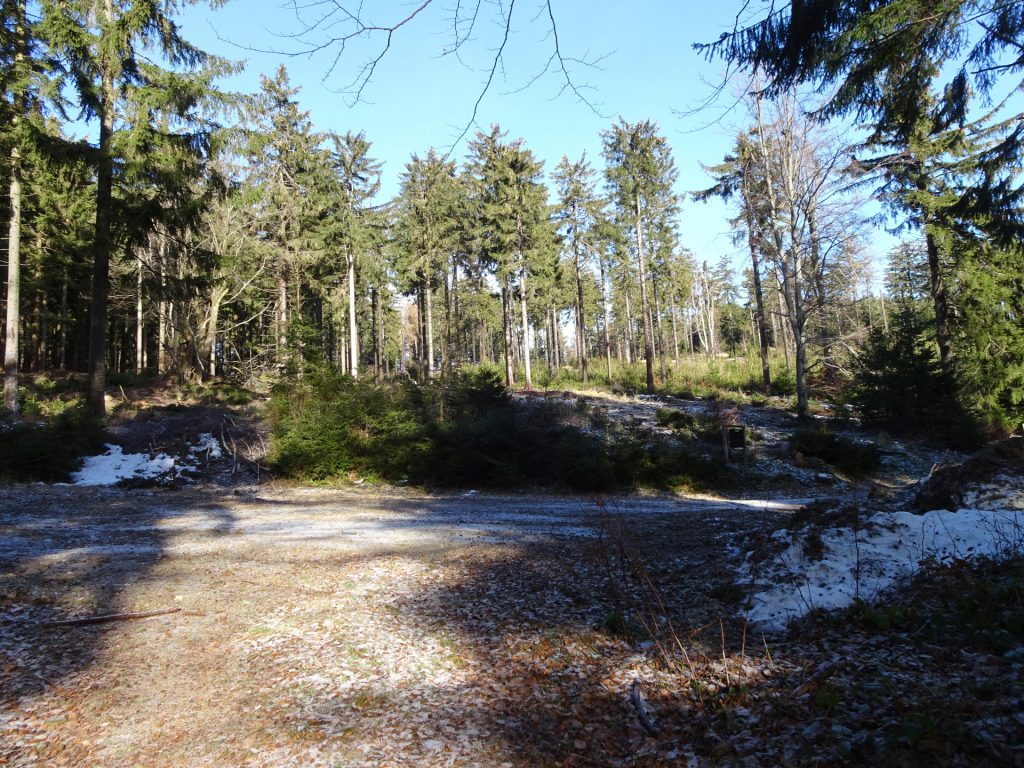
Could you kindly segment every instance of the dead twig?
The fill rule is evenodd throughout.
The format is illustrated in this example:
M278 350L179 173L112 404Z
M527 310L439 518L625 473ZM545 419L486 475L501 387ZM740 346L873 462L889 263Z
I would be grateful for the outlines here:
M55 627L63 627L80 626L119 621L125 621L141 619L181 612L181 607L174 607L147 611L118 613L64 620L44 622L42 626Z
M640 688L640 681L636 678L632 684L630 689L629 700L635 711L637 718L641 725L648 734L653 735L657 734L658 730L653 718L653 708L644 698Z
M817 685L823 682L837 672L840 665L836 662L827 662L818 667L803 684L792 691L791 696L795 698L800 696L808 692Z

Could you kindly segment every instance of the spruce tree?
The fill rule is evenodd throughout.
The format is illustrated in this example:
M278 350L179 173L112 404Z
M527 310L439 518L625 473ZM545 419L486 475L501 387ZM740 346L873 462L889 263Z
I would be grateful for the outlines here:
M3 407L13 414L18 412L18 385L21 313L21 271L25 173L34 170L27 166L31 159L44 161L44 150L50 145L44 125L44 106L58 100L59 82L55 66L40 35L40 23L29 16L27 0L1 0L2 22L0 26L0 151L5 159L8 178L7 277Z
M595 238L596 219L599 209L599 202L594 185L595 174L584 153L577 162L572 162L564 155L554 172L553 177L559 196L558 208L555 217L561 231L565 248L571 257L575 284L576 345L583 383L589 382L588 357L588 342L586 336L586 324L584 296L584 284L596 249Z
M395 204L396 224L396 235L403 257L400 269L404 274L406 285L419 296L424 311L423 354L427 377L432 376L435 370L434 349L433 294L445 254L453 247L456 231L455 209L457 191L454 162L446 159L431 148L423 158L414 154L401 177L401 188Z
M107 358L107 319L111 259L118 245L115 223L119 220L116 209L116 190L128 169L147 165L160 152L172 146L186 155L201 161L207 149L208 128L199 115L212 93L212 76L230 70L225 62L212 58L182 38L174 17L189 0L160 0L156 2L133 2L129 0L40 0L42 33L53 55L60 58L68 70L82 116L98 123L98 136L94 150L96 174L95 223L90 318L87 406L94 415L103 416ZM174 167L182 173L194 173L202 163ZM155 215L156 205L135 212Z
M647 392L654 393L653 352L653 335L648 294L648 254L643 243L658 217L669 215L676 205L672 186L678 176L667 140L657 134L657 126L648 120L632 124L620 119L611 129L602 134L606 164L605 174L610 194L625 221L629 221L635 244L637 276L639 286Z
M363 133L355 134L348 132L342 136L332 136L331 163L336 174L337 192L335 198L328 203L327 235L329 247L340 251L344 261L347 302L349 351L348 372L354 377L358 376L360 349L357 319L357 261L373 250L379 229L373 222L369 203L380 187L381 164L370 156L371 145Z
M542 184L542 165L520 139L507 143L503 142L504 135L496 125L489 134L478 133L470 145L469 169L476 180L477 224L480 230L481 249L502 289L506 384L514 384L513 357L516 300L521 324L522 359L527 389L533 386L529 342L530 329L528 303L531 294L530 275L536 268L535 262L550 234L546 187Z
M935 107L950 124L965 122L973 96L989 97L1002 84L1024 72L1024 5L1002 0L801 0L768 7L714 42L694 46L709 58L721 58L760 74L765 80L759 88L763 96L774 98L803 83L814 83L830 95L819 113L825 118L852 113L859 122L886 126L904 141L912 137L920 120L929 114L932 106L923 98L932 93L940 94ZM1011 82L1007 91L1021 85Z
M297 99L298 89L291 86L286 69L282 65L272 77L262 76L261 91L251 108L251 124L246 133L247 183L257 196L254 202L260 210L259 229L274 251L272 272L275 280L274 347L277 366L297 365L298 361L293 341L300 328L300 306L293 306L292 296L301 295L302 271L322 256L323 191L328 184L329 158L321 146L324 136L314 130L308 112L300 110Z

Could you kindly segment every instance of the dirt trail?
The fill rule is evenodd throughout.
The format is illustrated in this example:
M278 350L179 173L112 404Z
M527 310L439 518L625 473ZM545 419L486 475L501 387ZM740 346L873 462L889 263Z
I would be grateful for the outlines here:
M473 494L437 497L294 489L214 493L34 486L0 491L0 765L180 766L531 765L578 760L577 764L610 765L632 754L645 739L626 698L632 678L657 669L649 644L640 647L623 624L648 597L628 572L637 557L670 596L661 619L688 630L731 612L715 595L729 579L729 533L760 525L765 512L758 503L654 498L591 499ZM182 612L152 619L69 628L44 626L49 619L180 606Z

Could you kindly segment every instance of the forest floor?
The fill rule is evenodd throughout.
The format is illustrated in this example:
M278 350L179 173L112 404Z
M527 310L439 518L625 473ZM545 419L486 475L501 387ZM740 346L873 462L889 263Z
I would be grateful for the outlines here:
M593 766L845 764L1022 764L1024 760L1024 645L999 643L951 630L941 639L893 621L809 620L786 636L763 636L737 617L745 594L735 578L747 546L788 525L806 501L828 497L899 500L939 457L925 447L888 444L881 473L865 481L796 466L771 440L789 429L790 417L767 408L747 414L762 432L762 474L785 476L770 488L740 488L730 497L635 495L586 498L542 494L428 493L397 488L328 489L257 483L263 437L242 413L189 404L159 402L137 407L111 430L127 449L186 450L196 433L214 433L228 449L193 478L164 487L11 486L0 489L0 766ZM979 579L964 565L905 587L900 598L919 605ZM650 419L661 404L615 398L603 406L630 419ZM175 608L157 617L75 625L54 622Z

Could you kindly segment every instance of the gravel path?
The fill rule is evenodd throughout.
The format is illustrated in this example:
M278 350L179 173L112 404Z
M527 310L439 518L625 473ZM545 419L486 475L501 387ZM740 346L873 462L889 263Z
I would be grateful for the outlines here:
M730 579L730 538L792 508L791 503L627 497L594 499L466 493L452 496L393 495L300 488L252 489L216 493L36 486L0 489L0 765L180 766L521 765L564 763L607 765L633 758L646 739L627 697L635 675L657 675L658 661L649 641L640 643L637 622L652 621L690 630L733 610L715 596ZM182 611L157 618L68 628L45 625L51 620L171 607Z

